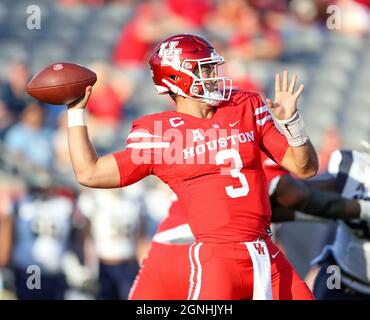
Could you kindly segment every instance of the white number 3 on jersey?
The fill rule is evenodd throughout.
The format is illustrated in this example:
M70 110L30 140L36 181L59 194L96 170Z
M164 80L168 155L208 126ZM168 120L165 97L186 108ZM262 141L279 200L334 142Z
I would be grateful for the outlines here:
M245 196L249 193L249 185L245 176L245 175L240 172L243 166L242 161L240 155L238 151L234 149L223 150L218 152L215 157L217 166L224 164L226 159L232 159L234 163L235 167L229 170L229 172L233 178L238 178L241 184L241 187L237 188L230 186L225 187L226 192L231 198L235 198Z

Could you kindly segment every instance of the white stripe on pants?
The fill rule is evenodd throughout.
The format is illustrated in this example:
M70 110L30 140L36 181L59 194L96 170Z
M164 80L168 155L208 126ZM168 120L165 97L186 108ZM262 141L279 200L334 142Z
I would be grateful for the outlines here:
M263 241L255 241L251 242L244 242L249 252L252 261L253 267L253 300L272 300L272 295L271 272L271 264L268 249L266 243Z
M188 295L187 300L196 300L199 298L201 286L202 269L199 256L199 252L201 245L202 247L202 242L198 242L200 243L194 243L190 246L189 251L189 257L191 268L189 291ZM194 282L196 282L195 288L194 286Z

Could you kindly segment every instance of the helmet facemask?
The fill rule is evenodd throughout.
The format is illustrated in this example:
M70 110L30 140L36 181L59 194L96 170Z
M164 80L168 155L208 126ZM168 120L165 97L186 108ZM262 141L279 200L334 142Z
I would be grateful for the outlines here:
M232 87L232 82L231 78L218 76L218 66L224 63L224 59L220 56L216 54L212 54L212 57L203 59L193 60L187 59L183 61L181 70L194 79L191 85L189 98L200 100L211 105L218 105L222 101L226 101L230 98ZM191 67L192 71L189 70Z

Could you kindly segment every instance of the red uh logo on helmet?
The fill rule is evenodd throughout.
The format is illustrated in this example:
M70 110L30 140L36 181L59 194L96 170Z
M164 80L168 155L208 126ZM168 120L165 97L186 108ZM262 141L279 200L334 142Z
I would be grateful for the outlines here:
M180 66L181 61L180 59L180 55L182 51L182 49L180 48L176 48L179 43L178 41L169 41L171 42L166 42L162 43L159 51L158 56L162 58L161 62L161 66Z

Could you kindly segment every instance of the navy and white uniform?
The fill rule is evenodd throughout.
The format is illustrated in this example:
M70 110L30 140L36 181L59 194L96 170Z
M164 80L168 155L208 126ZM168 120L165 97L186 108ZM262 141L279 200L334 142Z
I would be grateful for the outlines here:
M318 276L315 284L314 293L318 299L358 298L370 298L370 221L356 220L346 221L338 220L338 225L335 239L332 245L325 246L320 256L313 261L313 264L318 264L323 266ZM329 164L328 170L330 175L336 179L337 190L341 193L343 197L350 199L359 199L370 200L370 154L365 152L336 150L332 155ZM327 274L325 266L338 265L341 271L341 280L342 290L328 289L326 285L326 278L331 274Z
M73 203L72 199L62 196L40 197L37 195L30 194L14 205L13 215L14 223L14 232L11 263L15 276L16 292L18 299L64 299L64 294L66 287L64 276L63 261L67 248L72 226L72 221ZM30 276L30 266L34 266L40 269L40 288L31 290L27 285L27 280Z
M100 288L98 298L103 299L126 299L130 288L138 270L138 266L136 257L138 241L142 221L140 203L137 199L132 199L128 196L125 196L129 191L101 189L94 189L83 192L78 199L78 205L79 209L90 221L92 237L94 241L96 250L99 260L99 286Z

